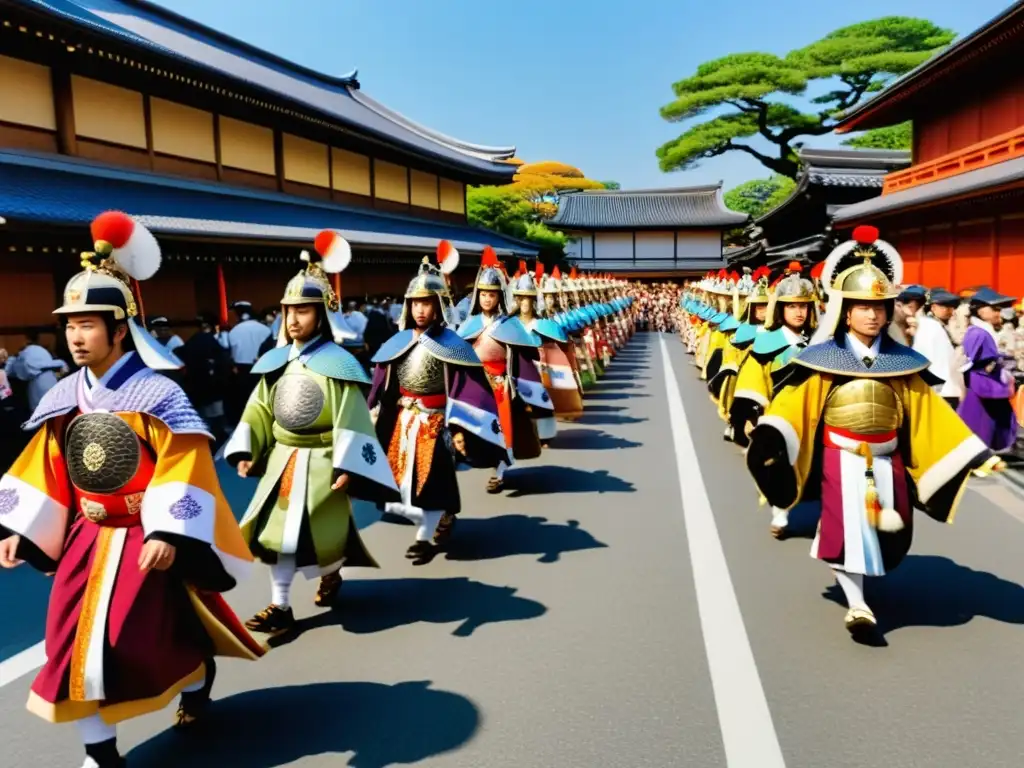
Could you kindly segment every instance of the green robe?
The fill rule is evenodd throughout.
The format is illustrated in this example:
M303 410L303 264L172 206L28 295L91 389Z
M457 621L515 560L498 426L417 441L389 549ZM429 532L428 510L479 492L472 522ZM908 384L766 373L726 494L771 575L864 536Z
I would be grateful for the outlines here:
M230 461L248 453L253 463L253 474L263 468L263 475L240 525L253 553L263 562L275 562L279 554L295 554L297 567L310 577L337 570L340 565L379 567L363 543L353 520L350 494L379 501L398 493L385 453L378 442L363 392L349 377L366 375L348 353L332 344L309 360L295 359L263 376L248 400L240 427L224 452ZM335 492L330 486L341 472L350 474L349 488ZM280 355L292 348L287 347L267 353ZM290 461L294 461L294 470L285 473ZM239 450L247 440L249 451ZM313 413L319 400L319 413Z

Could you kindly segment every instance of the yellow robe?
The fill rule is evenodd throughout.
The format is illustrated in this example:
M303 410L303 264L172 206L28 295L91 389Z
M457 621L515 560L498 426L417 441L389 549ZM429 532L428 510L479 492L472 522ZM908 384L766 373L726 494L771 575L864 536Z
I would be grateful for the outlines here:
M904 421L900 447L908 474L915 487L919 506L934 519L951 524L971 469L981 464L991 454L954 411L917 373L885 379L895 391L903 407ZM760 490L774 506L791 510L807 491L818 441L817 433L827 398L837 378L833 373L812 372L802 383L781 389L771 401L756 430L775 429L785 440L787 465L757 465L756 453L748 452L748 465ZM780 478L788 486L779 497ZM781 476L788 470L790 477Z

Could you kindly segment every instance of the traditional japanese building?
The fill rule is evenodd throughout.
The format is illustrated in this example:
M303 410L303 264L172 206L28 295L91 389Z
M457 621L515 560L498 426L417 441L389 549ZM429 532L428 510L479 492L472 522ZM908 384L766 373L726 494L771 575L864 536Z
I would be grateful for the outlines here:
M142 219L164 246L165 268L143 288L144 309L185 327L201 309L215 311L223 300L249 299L258 307L277 303L286 280L297 270L297 255L322 228L338 228L353 245L354 262L341 278L344 296L401 292L419 259L447 238L464 254L464 281L472 279L474 259L488 243L502 256L527 258L537 250L528 244L467 225L465 194L467 184L502 184L512 180L514 148L483 147L453 139L416 123L372 99L361 88L355 73L335 78L303 68L142 0L0 0L0 275L4 297L0 304L0 343L19 347L16 337L29 327L53 329L50 311L67 278L78 268L76 253L89 245L86 225L98 212L116 207Z
M793 261L812 264L824 258L834 244L835 237L832 231L832 217L843 207L880 196L886 173L907 167L911 159L910 152L898 150L852 149L845 148L829 149L802 148L798 152L801 169L793 193L779 205L753 221L743 233L750 245L726 251L726 258L732 266L775 266Z
M995 19L957 42L844 115L836 131L841 133L890 126L910 120L913 124L913 163L909 168L886 175L881 196L840 210L834 215L834 227L845 231L860 223L872 223L901 251L905 264L905 281L957 290L984 284L1019 297L1024 291L1024 72L1019 59L1024 46L1024 2L1017 2Z
M558 212L548 223L551 227L562 231L572 239L566 250L566 256L584 271L609 272L625 277L644 279L682 278L702 274L725 265L723 254L723 233L732 228L744 226L749 216L725 208L720 184L713 186L648 190L605 190L573 192L560 195Z

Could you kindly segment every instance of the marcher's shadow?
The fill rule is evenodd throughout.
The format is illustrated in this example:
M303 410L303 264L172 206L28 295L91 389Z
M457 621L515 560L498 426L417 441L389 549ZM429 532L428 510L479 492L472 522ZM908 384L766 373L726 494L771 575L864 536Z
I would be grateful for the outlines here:
M334 610L319 613L297 621L296 628L285 637L274 638L273 645L280 645L294 641L305 632L338 624L350 633L361 634L376 633L416 623L447 624L462 622L451 633L457 637L469 637L477 629L487 624L535 619L547 612L546 606L529 598L518 596L514 587L498 586L471 580L465 577L448 578L358 579L346 580L342 587ZM463 521L459 521L458 531L461 535Z
M611 474L606 470L587 471L571 467L544 465L540 466L527 466L510 470L505 477L505 484L510 490L508 498L519 498L532 495L555 493L618 493L635 492L636 488L633 484Z
M603 408L614 408L614 410L626 410L623 408L617 408L610 406L593 405L589 403L585 405L585 410L584 414L575 420L574 424L599 425L624 425L641 423L650 420L646 417L619 416L604 412Z
M555 438L551 441L551 446L556 449L579 450L613 450L638 447L644 444L615 436L602 431L587 429L560 429L557 433Z
M254 690L213 701L206 719L184 737L168 730L137 746L127 756L129 764L154 768L222 768L233 765L248 768L270 768L293 763L307 757L333 755L332 764L361 768L385 768L396 765L409 765L460 748L472 738L481 723L480 711L470 699L455 693L431 688L431 681L410 681L393 685L362 682L330 682ZM354 753L342 764L344 753Z
M638 398L649 398L650 394L640 394L628 392L616 392L588 391L585 396L585 401L596 400L622 400ZM586 410L586 403L584 407Z
M611 380L603 379L595 384L593 390L623 390L640 388L641 385L635 384L631 381L626 379Z
M603 382L632 382L637 381L650 380L651 377L647 376L636 376L630 375L624 372L620 372L616 371L615 373L606 373L604 377L600 380Z
M446 560L468 562L497 559L521 555L537 555L539 563L557 563L563 554L608 547L582 528L577 520L570 520L564 524L550 521L545 518L514 514L482 519L473 518L459 519L455 533L447 547Z
M1024 624L1024 587L987 572L974 570L945 557L926 555L908 555L898 568L882 579L866 579L865 598L877 616L879 633L883 635L902 628L915 626L950 627L963 625L980 616L1011 624ZM845 607L846 601L839 587L833 584L822 596Z

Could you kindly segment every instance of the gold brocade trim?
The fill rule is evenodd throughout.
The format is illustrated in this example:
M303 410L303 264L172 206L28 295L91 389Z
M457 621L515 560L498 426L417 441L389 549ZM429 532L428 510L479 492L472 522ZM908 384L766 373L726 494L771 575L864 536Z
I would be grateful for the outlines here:
M284 499L289 499L293 486L295 469L297 461L298 451L296 450L291 453L283 470L279 490L279 498Z
M392 435L387 454L389 464L395 477L396 481L400 483L404 475L405 465L404 458L401 453L401 448L402 426L400 420L397 423Z
M87 652L95 627L98 605L101 598L103 582L115 528L101 527L98 532L93 559L82 604L72 651L69 684L69 700L77 702L86 702L85 681Z
M416 490L417 494L421 493L431 470L435 444L444 426L444 414L437 413L429 415L426 423L421 425L417 437L416 454L415 458L416 464Z
M103 707L99 701L79 702L65 700L53 703L44 700L34 692L30 692L26 707L29 712L51 723L60 723L76 721L98 714L105 723L112 725L143 715L159 711L167 707L185 688L205 680L206 668L204 662L196 670L177 682L161 694L149 698L123 702Z

